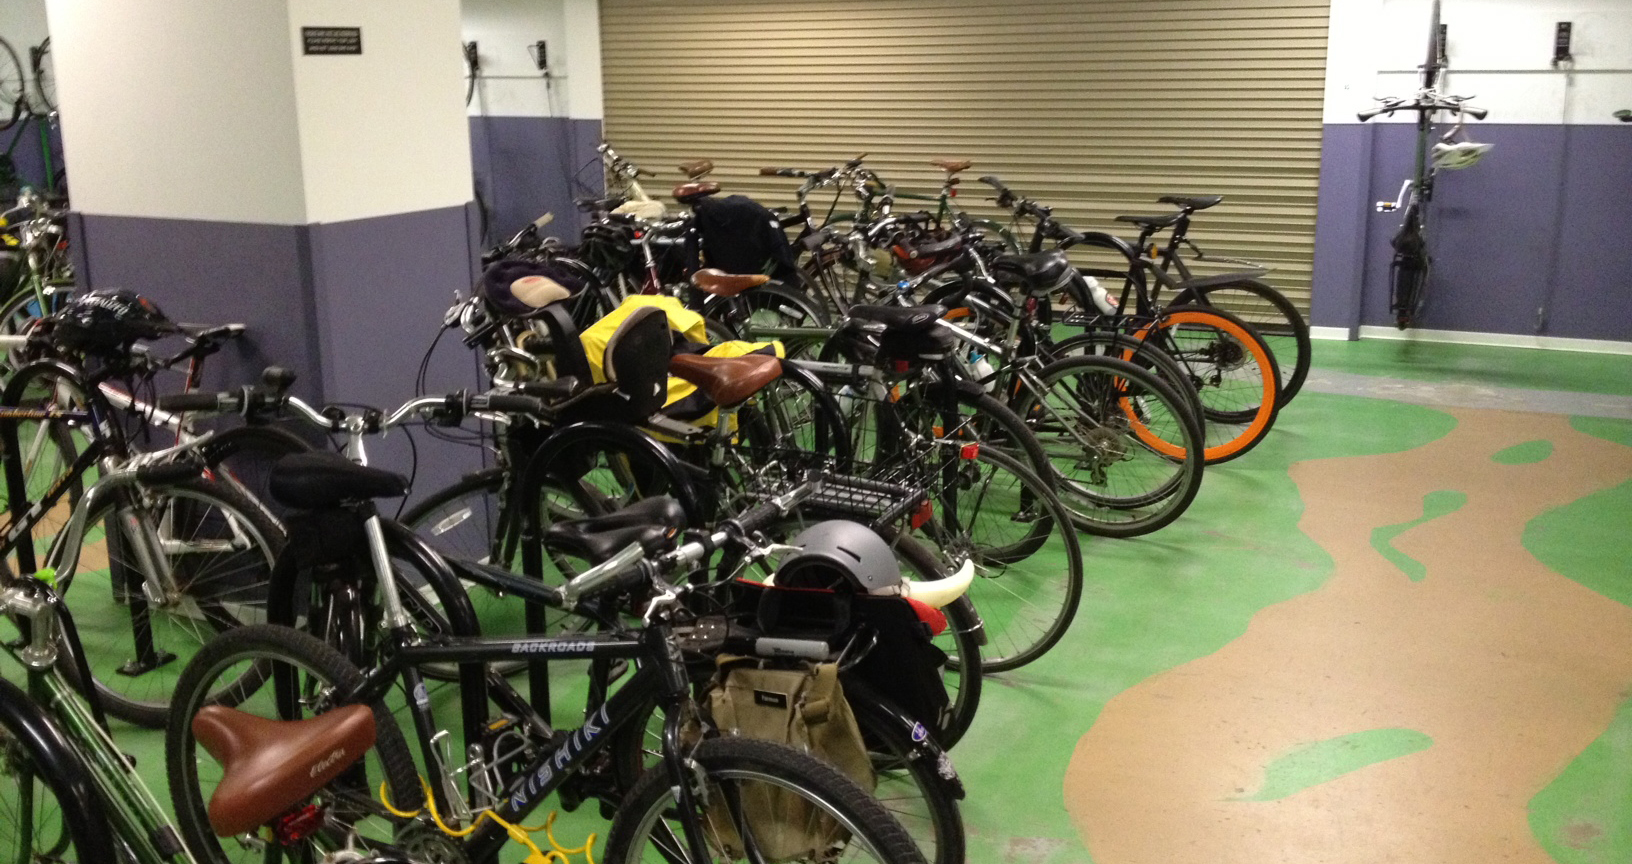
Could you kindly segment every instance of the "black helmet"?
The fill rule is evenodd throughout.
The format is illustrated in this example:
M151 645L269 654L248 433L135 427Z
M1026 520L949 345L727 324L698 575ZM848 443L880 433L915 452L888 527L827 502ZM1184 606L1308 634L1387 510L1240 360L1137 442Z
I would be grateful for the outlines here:
M52 338L65 350L88 354L123 354L135 341L157 339L178 332L178 328L166 317L152 301L134 292L125 290L97 290L73 297L59 312L50 317Z

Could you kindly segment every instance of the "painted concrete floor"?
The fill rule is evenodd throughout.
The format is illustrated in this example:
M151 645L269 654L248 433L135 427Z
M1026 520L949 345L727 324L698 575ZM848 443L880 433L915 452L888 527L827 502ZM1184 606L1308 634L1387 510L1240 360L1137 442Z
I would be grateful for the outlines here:
M1085 542L1088 584L1074 628L1051 654L1028 668L989 679L975 726L953 755L970 791L964 804L972 861L1137 864L1316 862L1625 862L1632 858L1632 521L1632 357L1377 342L1317 343L1311 387L1283 412L1267 442L1240 460L1209 470L1196 503L1181 521L1145 539ZM116 734L163 797L161 735L121 727Z

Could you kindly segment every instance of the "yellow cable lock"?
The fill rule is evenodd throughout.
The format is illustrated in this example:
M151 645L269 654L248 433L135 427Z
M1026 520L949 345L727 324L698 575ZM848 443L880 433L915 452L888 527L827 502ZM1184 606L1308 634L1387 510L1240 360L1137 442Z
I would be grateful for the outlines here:
M490 819L503 827L512 839L531 850L523 864L572 864L569 855L583 853L588 864L595 864L592 851L597 835L591 832L583 846L571 849L562 847L553 835L553 824L557 815L554 810L549 814L544 825L533 827L513 824L496 815L490 810L484 810L470 826L464 829L454 829L445 824L436 808L429 784L424 777L419 777L421 788L430 814L437 828L451 837L462 838L474 832L484 819ZM389 801L387 782L382 782L379 791L380 801L387 811L400 818L410 819L418 817L424 810L407 811L399 810ZM544 832L552 848L550 852L544 852L531 839L530 834Z

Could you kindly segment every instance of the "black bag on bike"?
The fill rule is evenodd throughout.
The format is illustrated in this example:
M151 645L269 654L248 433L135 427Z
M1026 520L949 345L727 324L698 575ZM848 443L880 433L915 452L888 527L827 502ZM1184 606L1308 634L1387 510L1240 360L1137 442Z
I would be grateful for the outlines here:
M932 642L930 632L908 600L902 597L858 595L854 610L858 622L874 634L875 644L846 674L857 678L931 729L945 729L951 702L942 676L949 657Z
M791 284L798 284L799 273L791 245L779 227L776 215L762 205L744 196L733 195L722 198L706 198L694 204L695 222L708 264L727 273L748 274L769 273L773 279Z

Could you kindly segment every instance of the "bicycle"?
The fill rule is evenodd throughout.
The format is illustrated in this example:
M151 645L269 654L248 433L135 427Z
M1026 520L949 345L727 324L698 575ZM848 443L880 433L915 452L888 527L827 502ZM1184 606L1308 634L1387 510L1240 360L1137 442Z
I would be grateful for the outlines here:
M418 849L491 862L527 813L552 792L576 790L587 798L586 770L621 730L637 720L642 706L655 701L664 711L662 762L615 803L604 861L630 861L649 846L671 860L714 861L713 853L730 857L838 860L857 855L880 861L922 862L913 841L876 801L836 771L802 754L767 742L706 737L694 746L684 742L690 688L674 630L688 590L665 582L788 513L816 484L808 484L725 522L718 530L648 549L638 539L557 589L472 564L525 600L595 616L590 600L618 591L643 590L650 596L638 630L548 637L450 637L421 642L387 570L381 571L390 649L366 674L310 635L279 627L253 627L222 635L188 667L167 736L167 766L181 830L189 842L227 857L223 837L255 856L277 845L322 851L360 846L378 854ZM489 725L491 739L467 750L468 762L445 759L429 731L436 727L428 700L408 699L423 764L432 781L420 785L411 754L384 699L398 683L408 695L422 692L421 666L453 663L469 669L517 657L631 662L635 672L621 687L586 713L583 727L560 733L532 712ZM345 725L372 713L376 735L313 773L320 779L247 801L235 820L213 820L205 800L237 791L232 759L224 776L198 754L201 745L221 749L210 728L270 728L244 709L258 709L284 722L311 712L306 728L325 742L343 742ZM750 804L743 786L752 780L803 800L798 812L822 814L792 841ZM297 834L289 830L292 815L319 813L327 830ZM244 668L261 670L264 684L252 692L242 686ZM273 766L279 775L300 776L311 763ZM372 801L375 778L383 778L390 803ZM455 777L464 773L469 796L459 796ZM258 839L257 828L271 824L271 840Z
M90 675L73 618L46 580L0 573L0 614L20 635L0 642L27 674L27 689L0 678L0 800L8 802L8 819L0 825L0 852L10 862L66 862L132 861L141 864L196 864L197 860L181 842L179 832L137 772L135 764L111 739L95 692L82 689Z
M9 258L15 259L15 284L5 284L6 299L0 303L0 336L24 335L34 321L57 312L76 287L67 249L66 228L66 211L51 208L45 198L26 186L19 196L16 206L0 214L0 263ZM8 352L5 362L12 370L19 364L15 352ZM25 217L12 222L19 214Z
M1031 247L1038 251L1046 240L1055 243L1054 259L1048 252L1035 251L1014 261L1024 280L1037 281L1025 272L1058 274L1061 289L1078 312L1066 322L1090 332L1125 335L1139 342L1150 342L1178 363L1201 404L1206 445L1203 454L1208 465L1240 457L1263 440L1272 427L1280 404L1280 370L1274 355L1252 326L1220 308L1194 306L1158 306L1148 284L1147 273L1159 281L1170 278L1152 261L1124 241L1100 232L1078 232L1060 223L1050 208L1012 192L999 178L987 176L980 179L995 189L997 203L1012 210L1017 217L1037 220ZM1128 263L1125 271L1082 267L1080 279L1069 278L1069 263L1059 254L1080 244L1114 251ZM1100 299L1086 277L1121 278L1124 283L1119 300ZM1118 359L1135 360L1138 354L1123 350ZM1179 451L1172 441L1161 448L1176 455Z
M1281 373L1279 405L1287 405L1299 391L1308 374L1312 349L1309 325L1293 303L1280 292L1260 279L1269 273L1268 267L1240 259L1206 255L1187 235L1193 214L1222 203L1222 196L1165 196L1157 200L1179 208L1177 213L1149 216L1118 215L1115 220L1140 226L1141 231L1133 246L1157 265L1147 270L1158 283L1150 288L1152 299L1157 301L1163 288L1175 292L1168 306L1192 305L1224 309L1252 326L1274 355ZM1197 278L1181 254L1181 247L1188 248L1199 262L1217 262L1244 268ZM1171 228L1167 241L1159 246L1151 242L1154 233Z
M1416 141L1413 173L1403 183L1395 201L1375 203L1377 212L1403 212L1401 224L1391 240L1390 285L1390 311L1401 331L1414 324L1426 301L1432 265L1429 249L1428 214L1438 170L1471 167L1490 149L1490 145L1450 141L1462 129L1465 116L1483 120L1489 112L1465 104L1473 97L1442 94L1437 87L1446 69L1445 46L1440 37L1440 2L1433 0L1426 60L1421 68L1420 86L1410 101L1399 97L1379 97L1381 107L1358 113L1360 121L1404 111L1416 114ZM1429 139L1439 112L1456 112L1457 124L1430 152Z
M0 536L0 553L15 573L52 573L62 594L76 597L90 651L90 680L113 715L140 725L158 726L168 710L174 660L204 640L205 631L230 628L261 616L268 570L283 542L282 528L238 489L203 477L214 453L232 453L241 432L211 433L152 453L133 453L100 385L117 371L117 364L90 375L60 360L36 360L21 367L0 393L0 435L10 516Z
M15 50L6 40L0 38L0 132L12 127L23 115L25 109L28 81L24 67Z

